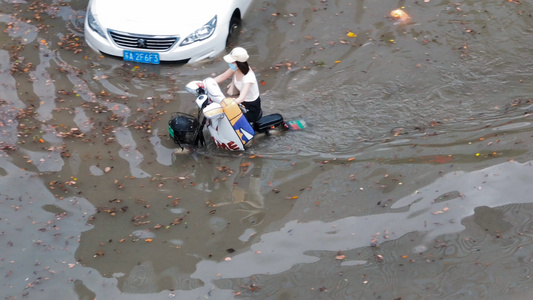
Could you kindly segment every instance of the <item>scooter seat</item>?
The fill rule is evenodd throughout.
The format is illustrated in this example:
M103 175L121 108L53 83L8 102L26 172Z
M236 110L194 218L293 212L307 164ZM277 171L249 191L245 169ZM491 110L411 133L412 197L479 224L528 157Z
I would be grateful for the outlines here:
M272 114L268 115L262 117L257 121L253 123L254 130L261 133L264 132L268 131L268 130L283 124L284 122L282 115L277 113Z

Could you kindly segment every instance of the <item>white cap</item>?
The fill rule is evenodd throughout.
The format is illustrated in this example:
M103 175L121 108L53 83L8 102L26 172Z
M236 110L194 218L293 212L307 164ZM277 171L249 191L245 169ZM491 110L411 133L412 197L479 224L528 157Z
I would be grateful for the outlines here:
M244 48L240 47L235 47L229 54L224 56L224 60L228 63L232 63L236 61L242 62L246 62L248 60L249 56L247 52Z

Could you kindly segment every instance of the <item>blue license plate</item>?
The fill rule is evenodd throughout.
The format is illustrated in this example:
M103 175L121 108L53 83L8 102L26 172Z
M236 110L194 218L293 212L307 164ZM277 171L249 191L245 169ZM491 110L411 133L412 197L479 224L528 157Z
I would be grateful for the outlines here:
M142 52L124 50L123 53L123 57L124 61L129 61L142 63L159 64L160 64L159 55L158 53Z

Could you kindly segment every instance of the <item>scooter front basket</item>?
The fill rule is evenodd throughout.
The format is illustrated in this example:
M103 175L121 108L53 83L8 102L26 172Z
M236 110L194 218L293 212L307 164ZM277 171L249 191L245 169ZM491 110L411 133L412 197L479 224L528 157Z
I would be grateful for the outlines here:
M202 133L200 129L201 127L198 118L188 114L179 112L176 112L171 114L171 120L169 120L168 125L169 134L176 144L183 148L182 144L197 146L199 142L203 142L203 137Z

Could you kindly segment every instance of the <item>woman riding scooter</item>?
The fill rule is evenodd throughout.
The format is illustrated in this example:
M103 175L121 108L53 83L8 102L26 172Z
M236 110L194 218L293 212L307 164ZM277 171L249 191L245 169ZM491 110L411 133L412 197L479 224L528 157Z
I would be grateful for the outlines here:
M247 63L249 57L247 51L241 47L237 47L224 57L230 68L215 78L209 77L201 81L196 80L189 82L186 86L187 91L196 95L196 103L199 109L197 117L181 113L174 113L172 118L169 122L169 134L177 144L191 144L195 146L203 143L203 128L205 123L211 136L217 147L234 151L241 151L250 145L256 133L263 133L269 135L270 131L280 127L288 129L281 114L277 113L262 116L261 102L257 80L253 71ZM231 88L235 89L239 94L236 99L226 97L218 85L231 77L232 80L228 94L232 96ZM243 113L241 105L245 107L246 113Z
M214 78L217 83L219 84L231 77L232 82L230 83L228 91L229 96L233 96L239 94L235 100L238 104L242 104L246 108L247 112L244 114L249 123L254 123L262 117L261 100L257 80L254 72L250 67L247 61L249 56L246 50L241 47L236 47L228 54L224 56L224 60L228 63L229 68L223 73Z

